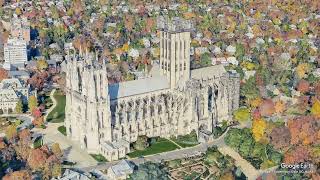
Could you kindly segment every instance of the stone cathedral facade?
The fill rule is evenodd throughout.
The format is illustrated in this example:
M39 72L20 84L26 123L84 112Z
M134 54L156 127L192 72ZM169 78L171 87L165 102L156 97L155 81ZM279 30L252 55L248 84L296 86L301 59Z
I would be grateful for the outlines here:
M194 130L198 132L211 132L221 121L230 119L233 110L239 107L239 75L227 72L222 65L217 65L194 70L190 70L190 32L191 26L189 22L177 18L171 19L158 18L158 28L160 32L160 61L153 64L152 74L145 78L108 85L106 62L98 63L97 58L93 53L69 53L66 57L66 116L65 123L68 137L80 143L81 147L91 153L101 153L110 161L124 157L130 150L130 143L135 142L138 136L143 135L150 137L168 137L187 134Z

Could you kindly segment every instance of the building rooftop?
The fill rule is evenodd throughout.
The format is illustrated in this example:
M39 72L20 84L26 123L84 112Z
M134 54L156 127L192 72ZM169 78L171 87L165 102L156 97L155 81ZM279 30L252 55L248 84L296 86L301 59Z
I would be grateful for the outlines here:
M111 167L111 168L115 175L119 177L125 175L131 174L132 173L134 169L134 165L128 161L126 160L121 160L119 163Z
M161 76L157 77L152 77L148 78L129 81L109 85L109 91L110 99L113 100L120 98L136 95L152 92L166 89L170 88L170 86L168 81L165 76Z
M63 175L60 179L61 180L90 180L90 179L87 175L79 173L79 172L68 169L66 169Z
M7 89L11 87L18 88L22 88L23 86L23 85L20 80L16 78L11 78L13 79L3 79L0 84L0 89Z

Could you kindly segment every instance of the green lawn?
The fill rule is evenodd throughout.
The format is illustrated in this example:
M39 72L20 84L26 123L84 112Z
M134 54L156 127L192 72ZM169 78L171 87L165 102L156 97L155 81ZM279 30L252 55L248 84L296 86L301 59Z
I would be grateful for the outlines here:
M57 103L56 107L48 114L47 121L53 123L59 123L64 121L65 117L65 111L66 99L64 94L60 91L56 91L54 95L55 100L56 98Z
M192 133L183 136L179 135L178 137L173 137L170 139L179 145L183 148L187 147L191 147L199 144L198 140L197 139L197 135L195 131L190 132Z
M68 135L66 133L66 127L64 126L60 126L59 128L58 126L58 131L64 135L64 136Z
M107 160L103 155L99 154L90 154L96 161L101 162L107 162Z
M159 138L159 140L144 150L141 151L137 150L128 154L128 156L132 158L136 157L143 156L160 153L170 151L177 149L179 149L179 147L173 143L168 140L163 138Z

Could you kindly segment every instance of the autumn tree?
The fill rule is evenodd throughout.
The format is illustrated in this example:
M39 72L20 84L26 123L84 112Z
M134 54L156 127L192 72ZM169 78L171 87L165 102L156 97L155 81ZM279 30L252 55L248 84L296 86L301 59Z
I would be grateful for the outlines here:
M31 180L32 178L31 173L29 171L25 170L21 170L19 171L15 171L4 176L3 179L4 180Z
M295 147L291 150L285 153L284 156L284 163L289 164L294 164L302 162L307 162L309 160L310 156L310 152L308 147L304 146L298 146L296 147Z
M273 101L271 99L267 99L263 101L259 108L260 112L262 116L268 116L272 115L275 111L275 107Z
M260 141L263 136L265 132L266 126L267 125L265 120L261 119L254 119L252 125L252 130L253 136L256 141Z
M2 68L0 68L0 83L3 79L7 79L8 78L8 74L7 70L6 70Z
M289 128L288 128L284 126L280 126L282 127L277 127L273 128L269 136L271 144L272 144L274 148L278 150L286 148L290 146L290 141L291 137L290 133Z
M16 105L15 110L16 113L18 114L22 114L23 112L23 104L21 99L20 98Z
M30 112L31 110L31 112L38 106L38 102L36 97L33 95L34 96L30 96L28 100L28 106Z
M250 112L248 108L240 108L236 110L233 114L234 119L241 123L244 123L250 120L251 119Z
M52 143L51 150L53 153L54 154L58 157L61 157L63 155L59 144L58 143L54 143L53 145Z
M23 142L24 144L28 144L30 142L31 138L31 134L29 129L24 129L20 131L18 135L19 136L19 140Z
M38 70L44 70L48 68L48 64L46 60L45 59L41 59L37 61L37 66Z
M18 136L16 135L18 134L17 131L17 129L16 125L12 124L10 125L6 128L6 129L5 133L7 138L10 139L12 139Z
M320 118L320 101L317 99L316 99L312 106L311 110L311 114L318 118Z
M310 84L309 83L309 82L303 79L301 80L300 80L297 86L297 90L301 92L301 93L305 93L309 91Z
M43 126L44 124L44 117L42 116L35 118L32 123L33 123L34 126L38 127L38 128Z
M40 148L36 148L38 149L32 149L27 160L28 165L29 165L32 170L40 170L44 168L45 166L46 161L47 157L47 154L43 152Z

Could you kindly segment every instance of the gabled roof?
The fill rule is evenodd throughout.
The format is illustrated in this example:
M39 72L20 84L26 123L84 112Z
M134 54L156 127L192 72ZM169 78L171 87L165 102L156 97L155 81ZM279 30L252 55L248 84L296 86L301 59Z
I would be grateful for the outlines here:
M126 175L132 173L132 172L134 169L134 165L129 162L130 161L125 160L121 160L119 163L111 167L112 170L116 176L121 176Z

